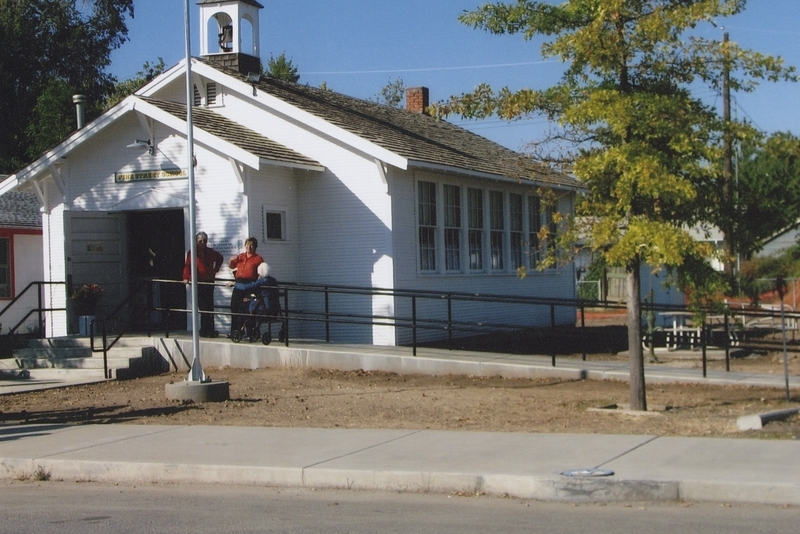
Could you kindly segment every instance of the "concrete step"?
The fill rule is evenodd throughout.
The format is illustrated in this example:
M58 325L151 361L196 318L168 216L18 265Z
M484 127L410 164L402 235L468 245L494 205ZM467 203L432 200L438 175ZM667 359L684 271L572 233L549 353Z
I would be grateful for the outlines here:
M90 358L94 355L89 347L66 347L62 348L44 347L37 347L33 348L17 349L13 352L14 359L24 360L45 359L64 360L69 359Z
M72 380L83 382L90 380L94 380L101 381L105 380L104 371L102 367L98 369L85 369L75 368L71 369L57 368L39 368L29 370L31 380L42 381L47 381L51 380L55 381ZM110 369L112 372L112 378L116 378L116 369Z
M36 339L30 340L28 344L30 348L75 348L82 347L87 348L91 347L91 340L87 337L58 337L60 338L40 339ZM152 345L152 339L142 336L136 336L134 337L123 337L115 343L114 348L123 347L143 347ZM96 336L95 341L95 347L99 349L102 345L102 339Z
M13 358L0 361L0 368L9 369L102 369L104 365L102 355L98 357L77 358ZM107 363L109 368L125 368L130 367L132 362L136 358L118 357L108 356Z
M92 352L88 345L88 340L66 341L63 337L55 346L36 340L33 347L14 351L14 358L0 360L0 369L30 369L32 378L40 379L65 378L71 377L80 378L98 377L104 379L104 361L102 352ZM111 378L124 379L160 374L169 370L168 364L154 347L141 345L134 341L134 346L116 346L108 352L107 365Z

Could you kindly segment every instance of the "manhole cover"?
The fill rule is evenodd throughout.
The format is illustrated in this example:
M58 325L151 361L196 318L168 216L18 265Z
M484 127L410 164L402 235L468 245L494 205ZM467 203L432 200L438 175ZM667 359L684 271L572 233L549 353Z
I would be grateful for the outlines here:
M561 472L562 475L572 477L599 477L610 476L615 475L613 471L605 469L589 468L584 469L577 469L569 470Z

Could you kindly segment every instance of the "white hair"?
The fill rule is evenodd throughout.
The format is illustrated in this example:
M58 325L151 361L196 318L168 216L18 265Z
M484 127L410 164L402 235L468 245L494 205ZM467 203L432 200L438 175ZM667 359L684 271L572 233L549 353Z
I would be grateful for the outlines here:
M269 274L270 268L269 266L265 261L258 266L257 271L258 275L261 277L265 277Z

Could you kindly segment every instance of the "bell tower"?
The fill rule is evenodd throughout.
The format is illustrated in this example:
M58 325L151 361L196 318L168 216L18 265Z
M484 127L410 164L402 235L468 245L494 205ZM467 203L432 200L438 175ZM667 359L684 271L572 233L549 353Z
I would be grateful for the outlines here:
M201 0L197 3L200 7L200 55L205 58L220 65L236 69L244 74L261 72L261 66L259 44L259 10L264 7L255 0Z

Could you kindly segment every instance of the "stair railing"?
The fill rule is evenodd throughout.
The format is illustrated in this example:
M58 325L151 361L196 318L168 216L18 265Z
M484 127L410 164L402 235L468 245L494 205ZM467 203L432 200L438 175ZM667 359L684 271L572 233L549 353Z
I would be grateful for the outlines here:
M1 319L4 314L12 309L27 293L34 285L37 289L37 306L29 311L12 327L8 330L7 335L13 335L32 315L37 314L38 336L42 340L45 336L45 312L67 311L65 307L57 308L47 308L44 306L45 296L44 290L46 286L66 286L66 282L38 281L31 282L6 305L0 312L0 325L2 321Z
M101 318L92 320L89 326L90 348L93 353L97 353L102 352L103 356L104 375L106 379L112 378L108 365L108 353L113 347L130 329L136 322L132 311L134 307L130 305L136 297L139 297L143 291L147 291L147 297L151 294L150 289L151 281L145 280L131 290L128 296L111 311ZM108 341L109 336L108 325L110 321L114 321L121 325L119 331L110 343ZM95 325L99 325L100 333L102 340L102 347L98 348L95 345ZM151 307L148 300L148 304L143 311L149 315ZM123 311L127 309L129 310L127 321L123 319ZM151 334L150 323L148 319L148 338Z

